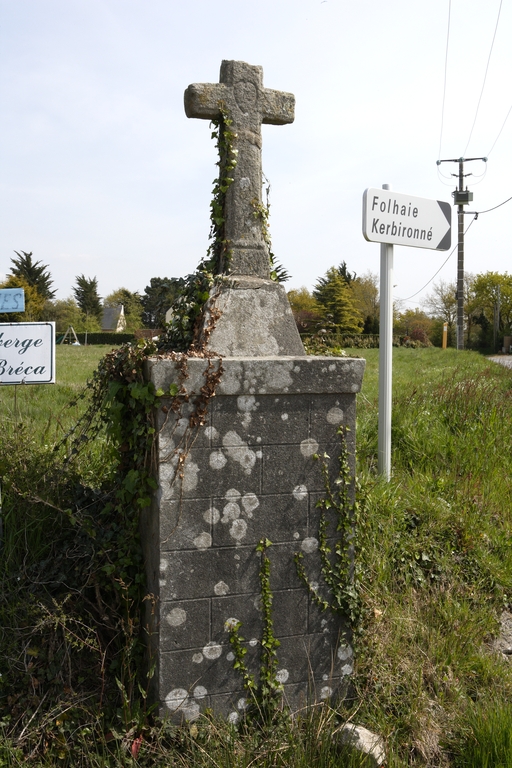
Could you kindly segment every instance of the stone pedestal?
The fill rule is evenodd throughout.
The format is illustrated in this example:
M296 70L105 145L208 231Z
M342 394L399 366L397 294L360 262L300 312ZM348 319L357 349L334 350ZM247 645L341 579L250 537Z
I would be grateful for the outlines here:
M263 538L270 539L271 581L275 635L280 639L278 678L284 685L284 698L294 710L312 701L343 695L352 667L352 652L343 618L314 607L295 567L294 552L304 552L304 564L312 580L321 583L318 537L319 511L315 505L325 490L320 465L312 456L327 453L333 475L337 474L340 449L339 426L349 426L348 446L353 467L355 430L355 397L361 386L365 362L362 358L281 357L189 359L186 366L166 359L148 360L146 374L156 387L167 392L172 384L179 384L182 397L181 407L175 411L177 400L164 396L156 417L158 430L157 489L152 506L143 514L142 531L149 591L157 598L152 611L148 610L152 650L156 664L153 695L160 703L162 714L193 721L206 706L236 722L248 700L239 673L233 669L233 656L225 623L234 618L242 623L240 633L246 639L248 668L257 675L262 623L259 576L260 558L255 546ZM210 397L212 382L216 384L214 397Z
M227 284L215 287L206 306L205 319L200 340L200 347L225 357L296 356L306 355L284 287L275 281L252 277L230 277ZM210 329L212 311L216 317L213 329Z

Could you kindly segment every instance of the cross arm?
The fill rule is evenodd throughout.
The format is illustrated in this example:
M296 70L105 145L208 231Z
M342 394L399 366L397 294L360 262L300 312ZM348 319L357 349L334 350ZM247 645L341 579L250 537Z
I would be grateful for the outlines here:
M262 96L262 122L266 124L282 125L292 123L294 120L295 98L293 94L281 91L269 89L264 89Z
M184 99L184 103L186 115L190 118L211 119L218 117L220 113L219 106L219 102L227 100L228 90L226 85L222 84L192 84L185 90Z

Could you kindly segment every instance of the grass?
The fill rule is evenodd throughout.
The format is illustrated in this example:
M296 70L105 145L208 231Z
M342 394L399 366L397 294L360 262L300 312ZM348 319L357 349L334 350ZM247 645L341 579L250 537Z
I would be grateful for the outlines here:
M70 345L56 345L56 383L44 385L0 386L0 412L3 425L26 423L35 440L49 442L57 440L64 435L76 420L80 412L80 407L69 408L69 404L82 390L95 369L100 358L112 348L104 345L75 347Z
M104 672L93 649L97 627L80 627L77 615L52 607L56 650L62 659L82 658L83 686L62 696L69 708L51 710L42 702L39 690L68 686L62 669L50 673L39 658L25 655L18 672L26 687L17 689L9 707L0 692L0 768L30 763L36 766L175 766L212 767L359 765L358 758L338 753L335 731L347 717L383 735L389 748L389 768L446 766L495 768L512 765L512 671L509 663L491 650L491 639L498 633L500 613L512 604L512 474L509 467L512 450L512 372L472 352L396 348L393 352L392 478L388 484L376 475L378 400L378 350L352 350L368 360L362 391L358 398L357 461L362 511L358 538L357 561L362 617L357 636L357 662L354 678L354 698L335 710L326 707L267 730L255 729L237 730L206 715L188 729L177 729L145 716L143 707L129 711L99 705L95 686L86 687L90 674L114 678L122 672ZM67 409L106 348L57 347L57 384L37 387L0 388L0 411L3 417L4 442L0 447L0 476L15 478L23 493L6 490L4 506L6 521L3 569L17 562L34 568L48 549L48 530L56 529L58 513L50 506L32 501L36 493L59 504L60 486L52 473L51 443L62 436L79 414L83 402ZM19 592L29 607L15 607L4 597L0 607L4 624L16 620L29 640L31 623L42 621L39 597ZM90 485L100 475L100 445L97 453L87 454L80 477ZM19 709L19 723L31 723L21 738L13 723ZM15 653L0 632L5 658ZM140 752L134 757L134 744L140 735Z
M52 768L56 765L85 766L89 768L105 768L110 765L116 768L158 766L169 768L275 768L370 768L370 763L354 752L337 744L335 733L338 721L334 710L324 709L272 731L253 728L237 729L208 715L190 726L181 728L160 722L146 732L139 742L133 732L113 729L106 736L101 722L91 722L80 728L67 727L62 722L60 731L47 745L46 753L29 761L36 768ZM22 751L16 752L8 741L0 739L0 768L22 768L28 760Z
M499 702L493 705L482 707L476 706L469 710L467 724L467 736L454 753L454 762L457 768L465 768L465 766L481 766L481 768L507 768L512 765L512 706L508 703Z
M365 612L356 679L361 705L358 713L369 727L385 735L397 760L406 765L485 765L480 762L453 762L464 744L479 740L479 718L495 710L512 729L509 702L512 690L510 665L491 651L489 641L498 631L498 619L502 610L510 605L512 592L512 477L510 472L512 373L474 353L432 349L399 349L393 351L392 479L388 484L376 477L378 390L378 350L365 351L368 368L358 406L358 474L364 490L365 524L361 532L359 566ZM512 765L507 752L503 752L502 761L487 765Z

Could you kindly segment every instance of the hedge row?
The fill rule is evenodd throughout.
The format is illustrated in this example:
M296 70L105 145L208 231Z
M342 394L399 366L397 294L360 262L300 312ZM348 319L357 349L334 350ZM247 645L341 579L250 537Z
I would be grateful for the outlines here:
M93 332L91 333L87 333L87 343L86 341L86 333L77 333L76 335L80 344L95 345L108 345L119 346L124 343L133 341L136 336L132 333L100 332ZM56 333L56 344L62 343L65 333ZM74 336L68 334L65 343L72 343L75 341Z
M311 342L317 341L328 346L337 346L343 348L354 348L367 349L379 347L379 334L346 334L334 332L312 334L310 333L301 333L300 335L303 340ZM393 335L393 339L392 343L394 347L404 346L413 347L421 347L429 345L415 341L406 336Z

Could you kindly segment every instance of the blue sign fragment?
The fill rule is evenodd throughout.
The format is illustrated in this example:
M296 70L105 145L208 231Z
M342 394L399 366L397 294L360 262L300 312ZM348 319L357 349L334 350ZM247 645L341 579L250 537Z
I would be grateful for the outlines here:
M9 312L21 312L25 310L25 305L24 288L9 288L7 289L0 289L0 312L8 313Z

